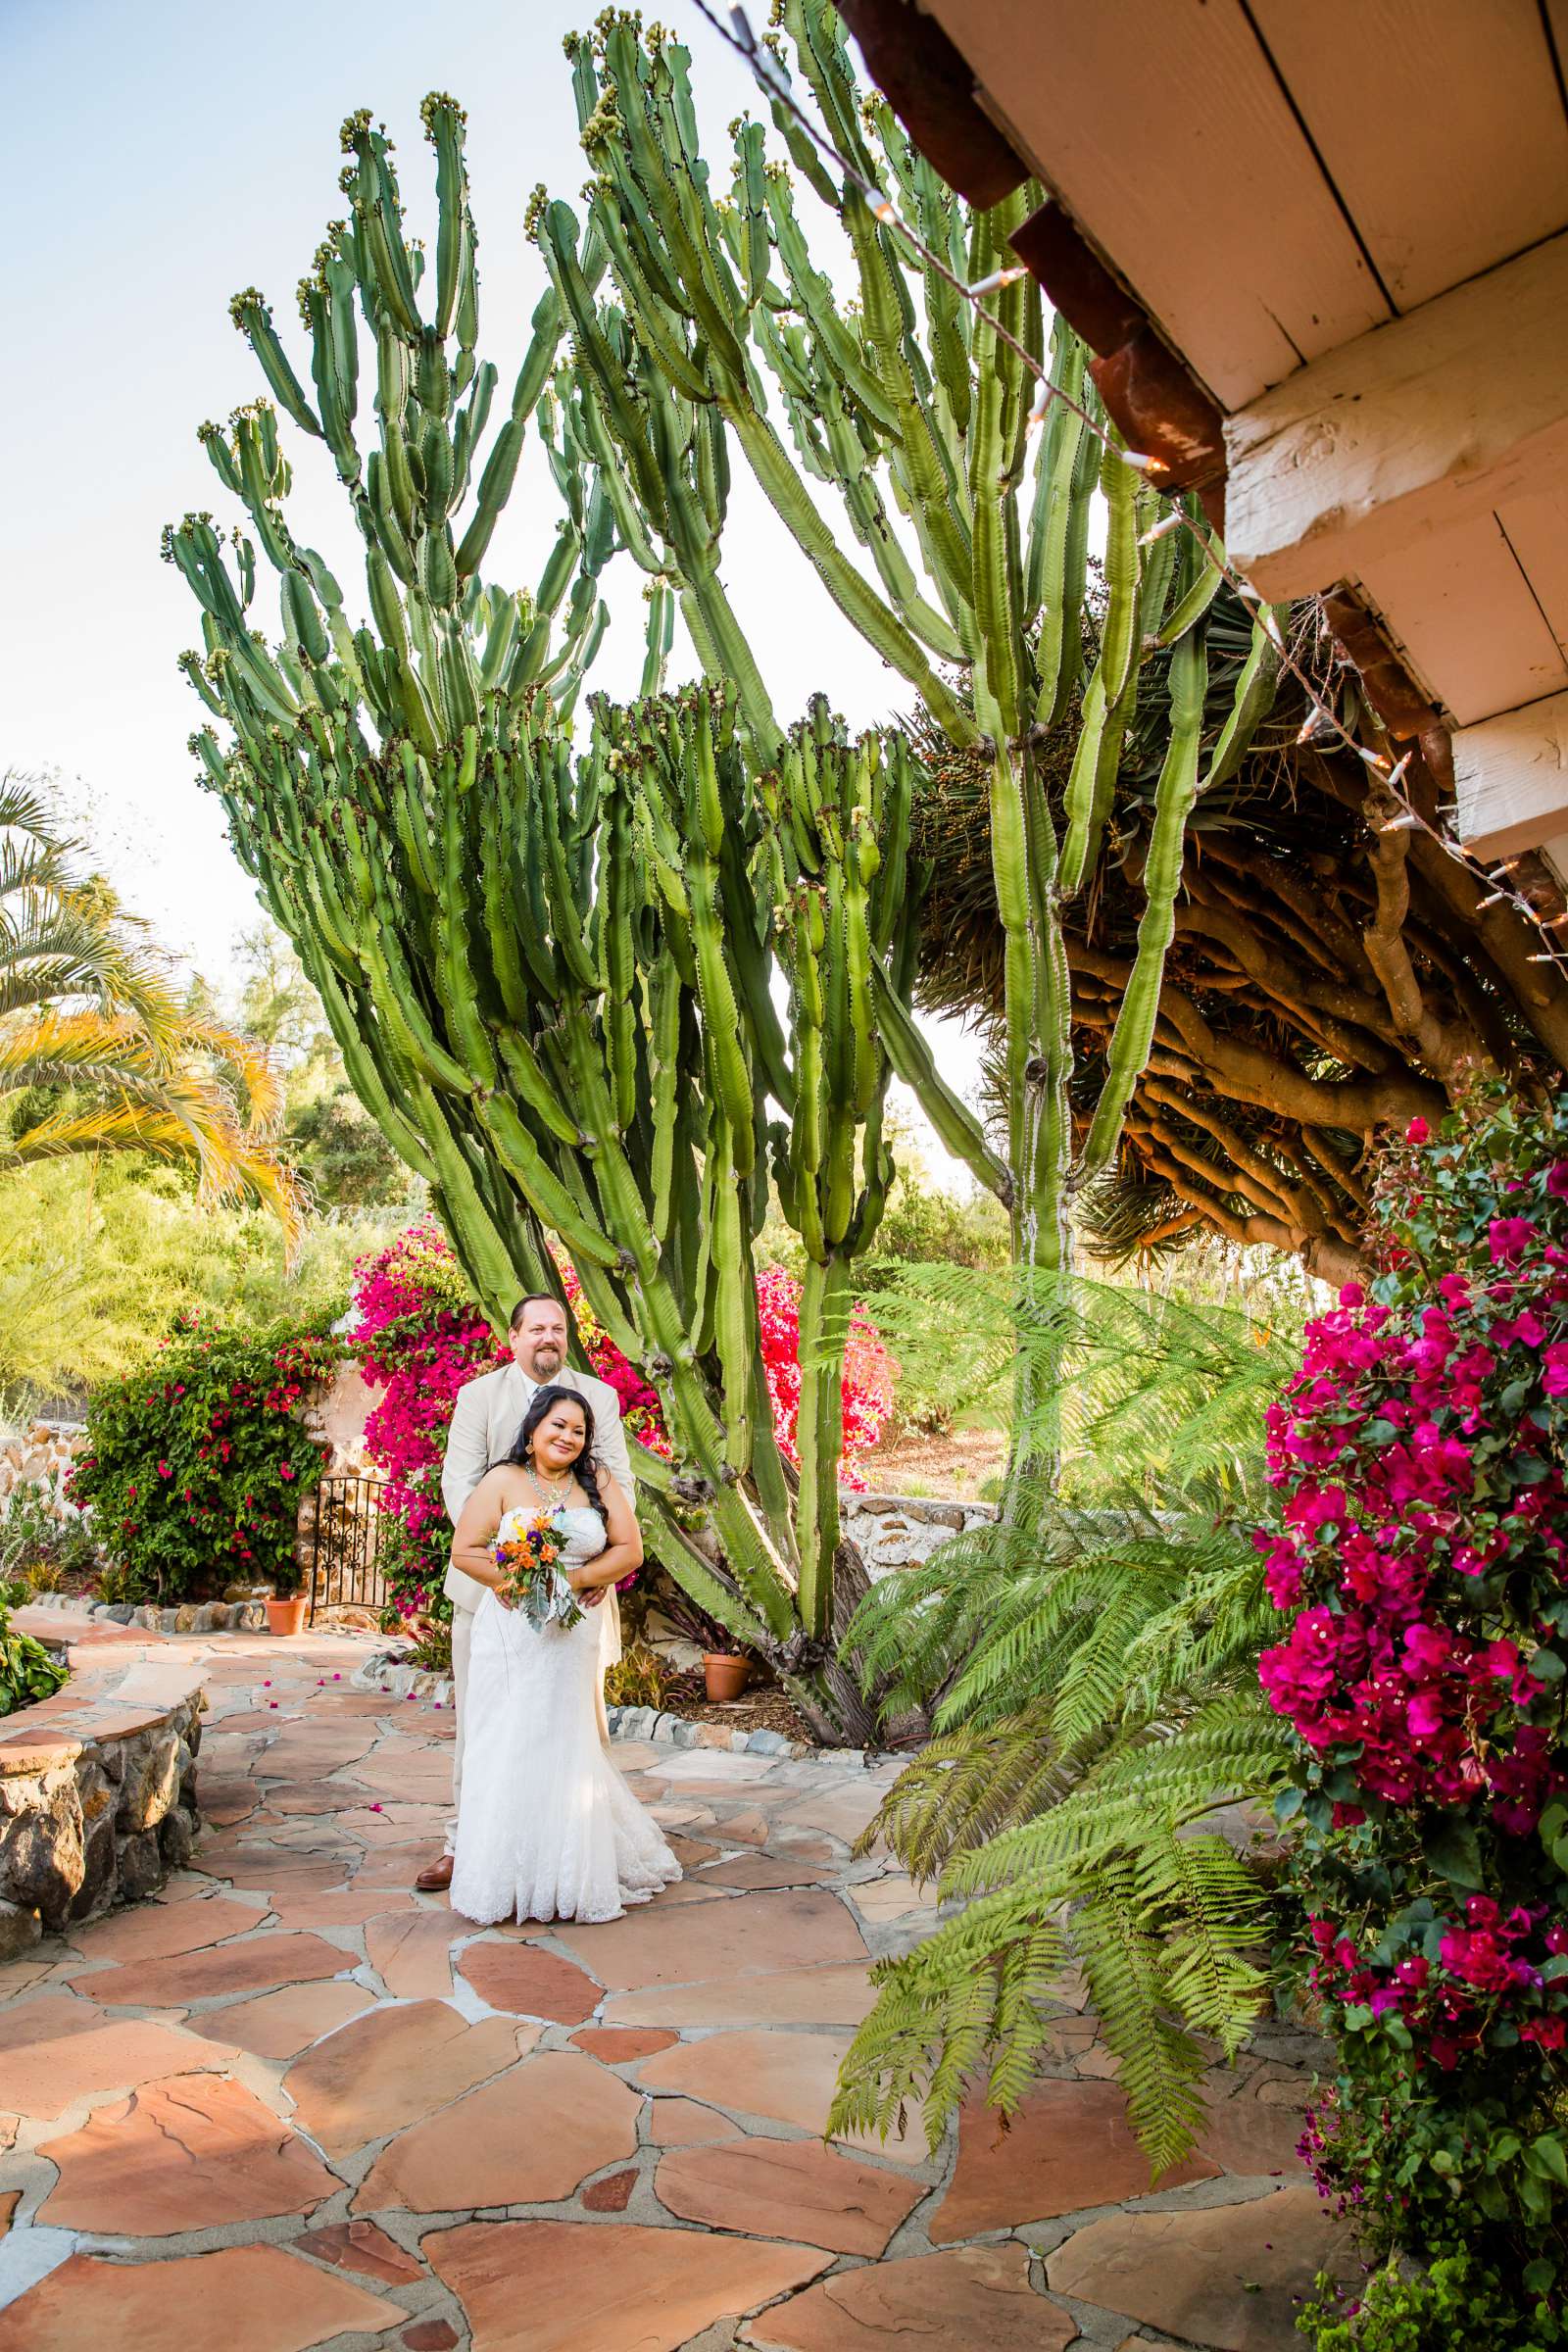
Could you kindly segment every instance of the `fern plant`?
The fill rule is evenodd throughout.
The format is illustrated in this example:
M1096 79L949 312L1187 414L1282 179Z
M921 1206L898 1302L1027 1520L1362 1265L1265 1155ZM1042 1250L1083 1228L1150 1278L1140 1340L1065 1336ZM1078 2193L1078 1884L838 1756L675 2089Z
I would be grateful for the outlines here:
M1052 1999L1062 1971L1076 1959L1119 2067L1130 2118L1157 2178L1192 2148L1201 2120L1202 2036L1235 2054L1263 2002L1271 1896L1257 1869L1212 1820L1221 1810L1267 1801L1287 1773L1288 1740L1257 1690L1256 1656L1277 1628L1251 1533L1263 1511L1261 1409L1292 1370L1291 1345L1248 1314L1074 1284L1052 1310L1071 1319L1067 1421L1091 1499L1068 1503L1034 1482L1021 1490L1008 1523L957 1537L922 1566L878 1584L851 1624L847 1645L890 1715L925 1709L937 1735L891 1789L863 1843L882 1836L905 1867L962 1908L911 1953L876 1967L877 2001L846 2057L831 2129L888 2131L918 2096L933 2148L970 2082L984 2070L987 2098L1005 2115L1018 2107L1050 2047ZM1020 1312L1016 1346L1048 1351L1056 1334Z
M873 1268L874 1314L882 1341L901 1365L901 1383L963 1397L965 1420L1006 1423L1019 1392L1041 1400L1041 1428L1012 1430L1012 1453L1026 1460L1048 1435L1061 1470L1050 1493L1085 1502L1125 1493L1132 1464L1141 1490L1161 1479L1185 1491L1217 1479L1233 1489L1258 1470L1263 1409L1297 1366L1308 1300L1303 1294L1253 1280L1238 1304L1162 1294L1129 1284L932 1262ZM1026 1527L1040 1507L1045 1490L1023 1481L1008 1519Z

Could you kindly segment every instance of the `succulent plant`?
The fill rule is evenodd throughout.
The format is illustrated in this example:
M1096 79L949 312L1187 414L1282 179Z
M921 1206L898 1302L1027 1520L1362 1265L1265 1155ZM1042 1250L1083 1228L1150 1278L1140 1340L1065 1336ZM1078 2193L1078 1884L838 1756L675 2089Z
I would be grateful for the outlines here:
M614 300L596 299L581 264L578 221L564 203L538 207L534 226L569 325L582 419L629 547L676 594L709 672L736 679L749 724L770 727L765 682L738 633L717 573L725 516L723 424L838 609L915 694L951 742L986 758L996 893L1005 932L1006 1164L999 1167L973 1115L943 1087L914 1025L887 1019L887 1046L950 1147L1010 1203L1018 1260L1049 1273L1063 1263L1069 1197L1114 1153L1129 1093L1150 1053L1193 795L1240 753L1270 700L1277 660L1266 613L1231 707L1216 712L1207 695L1203 620L1220 578L1192 534L1149 536L1163 508L1148 478L1084 420L1103 422L1081 344L1021 272L976 309L881 218L853 175L885 188L931 252L967 284L1009 265L1008 238L1040 196L1024 188L989 213L970 212L911 147L880 94L859 91L828 0L779 0L768 44L774 93L803 83L805 99L855 174L835 171L775 93L772 115L794 170L770 159L761 122L732 124L733 172L727 197L699 148L687 52L676 40L618 10L567 44L583 144L593 169L587 233L605 253ZM1095 888L1120 755L1150 656L1169 650L1170 740L1144 884L1149 906L1097 1103L1074 1123L1063 905ZM1074 719L1079 729L1063 805L1052 805L1042 753L1052 731ZM1089 520L1095 499L1104 502L1105 543L1100 583L1088 576ZM1065 397L1038 410L1034 362ZM847 244L853 296L827 255ZM818 221L808 232L796 200L804 181Z
M326 439L364 538L371 627L355 627L323 560L293 541L285 516L289 470L272 407L259 403L203 439L251 524L227 554L211 516L188 516L169 544L203 607L207 653L185 662L215 720L192 739L241 856L318 991L356 1091L405 1160L423 1177L476 1294L501 1324L518 1291L557 1287L549 1236L565 1245L594 1316L659 1391L674 1458L641 1450L637 1466L655 1548L698 1603L779 1669L824 1737L862 1737L871 1720L831 1641L864 1580L838 1528L843 1381L855 1261L875 1237L893 1168L882 1131L890 1019L913 1030L908 1007L919 883L908 858L911 760L902 735L852 742L821 702L783 735L740 680L569 713L602 624L596 580L618 543L648 554L638 512L605 470L594 416L557 368L558 297L546 294L512 406L461 521L493 377L474 358L475 295L460 113L445 99L426 102L440 197L434 318L421 324L419 256L407 242L385 136L357 116L345 127L354 222L335 227L303 296L317 398L310 402L258 295L235 307L278 402L299 428ZM796 1465L781 1457L768 1409L751 1251L773 1195L800 1238L805 1261ZM513 480L528 418L540 418L564 517L556 553L531 600L480 585L477 567ZM379 444L363 463L352 432L360 318L375 347ZM281 577L282 637L271 646L251 626L257 540ZM655 578L646 683L661 682L677 590ZM702 515L684 519L689 563L722 494L712 474ZM593 231L571 267L592 299Z

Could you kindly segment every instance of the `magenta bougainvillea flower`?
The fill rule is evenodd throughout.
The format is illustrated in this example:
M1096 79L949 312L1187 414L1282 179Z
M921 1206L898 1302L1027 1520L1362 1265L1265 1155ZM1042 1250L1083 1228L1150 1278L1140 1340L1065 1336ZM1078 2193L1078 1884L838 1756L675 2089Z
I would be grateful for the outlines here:
M1568 1102L1535 1112L1483 1096L1433 1131L1417 1120L1389 1157L1371 1236L1378 1271L1308 1327L1299 1377L1268 1414L1267 1446L1279 1521L1255 1538L1284 1637L1260 1658L1262 1690L1298 1738L1300 1765L1278 1810L1296 1828L1296 1879L1305 1897L1304 1976L1339 2042L1338 2079L1313 2111L1301 2148L1327 2194L1388 2214L1395 2240L1433 2250L1459 2210L1504 2270L1529 2266L1535 2293L1556 2277L1556 2256L1538 2245L1551 2184L1568 2185L1568 2136L1558 2125L1568 2034Z

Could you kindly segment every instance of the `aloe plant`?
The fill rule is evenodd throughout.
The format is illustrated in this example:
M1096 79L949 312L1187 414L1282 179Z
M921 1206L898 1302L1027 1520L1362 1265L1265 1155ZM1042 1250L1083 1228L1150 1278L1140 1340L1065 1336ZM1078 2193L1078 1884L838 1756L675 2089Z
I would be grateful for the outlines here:
M202 605L207 651L185 662L216 721L192 739L245 863L318 990L355 1089L406 1161L423 1177L477 1296L500 1322L519 1290L556 1287L548 1237L561 1238L598 1321L658 1389L674 1454L637 1459L656 1548L696 1601L777 1665L822 1737L860 1737L871 1720L831 1641L864 1585L839 1536L837 1480L853 1263L873 1238L893 1170L881 1126L890 1066L880 1006L907 1025L918 882L907 857L912 761L901 736L851 743L822 704L783 736L738 688L707 685L567 719L602 625L597 577L637 517L606 475L577 392L558 371L559 298L546 294L506 421L476 474L491 374L476 360L472 245L458 109L427 100L440 201L433 317L421 314L419 257L407 240L386 140L360 115L345 125L353 220L335 227L302 295L318 398L310 402L258 295L235 307L275 395L299 428L326 439L363 536L371 626L356 626L324 562L293 540L284 513L290 473L273 411L258 406L203 438L250 522L227 549L210 517L188 516L167 543ZM806 1262L797 1467L780 1455L767 1403L751 1255L772 1193L801 1240ZM536 416L565 513L557 550L532 599L482 586L477 569ZM360 333L375 345L377 444L363 462L352 431ZM258 541L280 575L283 635L270 647L251 626ZM646 683L660 683L672 612L669 583L655 583ZM598 273L592 229L571 264L590 293Z

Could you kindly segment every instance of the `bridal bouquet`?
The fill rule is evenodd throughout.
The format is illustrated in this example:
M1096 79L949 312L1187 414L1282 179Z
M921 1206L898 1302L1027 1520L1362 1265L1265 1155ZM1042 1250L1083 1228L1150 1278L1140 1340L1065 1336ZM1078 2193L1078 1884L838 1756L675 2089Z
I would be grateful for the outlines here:
M505 1572L498 1595L506 1605L521 1610L536 1632L553 1622L565 1631L580 1622L585 1611L558 1563L561 1546L560 1529L555 1515L543 1510L520 1531L496 1542L493 1557Z

